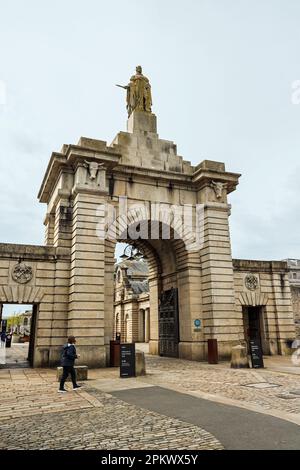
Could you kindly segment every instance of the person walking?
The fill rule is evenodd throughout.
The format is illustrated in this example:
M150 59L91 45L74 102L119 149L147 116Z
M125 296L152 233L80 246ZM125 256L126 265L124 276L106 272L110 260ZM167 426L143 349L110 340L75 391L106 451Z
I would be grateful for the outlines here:
M73 336L68 336L68 343L63 346L61 364L63 368L63 374L60 382L60 386L58 392L63 393L68 392L65 388L65 383L70 373L73 386L73 390L76 390L82 387L76 383L76 373L74 367L75 360L81 356L77 354L75 344L77 339Z
M1 347L4 348L5 348L6 344L6 333L7 332L3 331L1 333Z

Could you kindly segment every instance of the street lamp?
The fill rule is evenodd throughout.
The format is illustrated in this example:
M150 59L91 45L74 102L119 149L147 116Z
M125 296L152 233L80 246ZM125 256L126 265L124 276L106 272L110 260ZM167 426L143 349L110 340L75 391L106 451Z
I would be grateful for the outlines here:
M120 257L123 261L127 260L131 261L136 260L141 260L144 256L144 255L143 251L133 246L129 245L127 245L124 250L123 254Z

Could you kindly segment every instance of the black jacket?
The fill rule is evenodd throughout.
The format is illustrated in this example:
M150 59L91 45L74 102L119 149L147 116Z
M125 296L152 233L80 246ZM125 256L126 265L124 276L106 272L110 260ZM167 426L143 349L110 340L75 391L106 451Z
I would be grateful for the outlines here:
M69 347L67 343L63 347L61 359L61 365L66 367L67 366L74 366L75 359L77 358L76 349L74 345L72 343Z

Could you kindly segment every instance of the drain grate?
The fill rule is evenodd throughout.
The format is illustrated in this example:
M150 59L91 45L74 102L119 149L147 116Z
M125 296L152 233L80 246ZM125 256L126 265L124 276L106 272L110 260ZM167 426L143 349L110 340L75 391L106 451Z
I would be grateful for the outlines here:
M260 383L255 383L245 384L244 386L253 388L262 389L278 387L281 385L267 382L258 382Z

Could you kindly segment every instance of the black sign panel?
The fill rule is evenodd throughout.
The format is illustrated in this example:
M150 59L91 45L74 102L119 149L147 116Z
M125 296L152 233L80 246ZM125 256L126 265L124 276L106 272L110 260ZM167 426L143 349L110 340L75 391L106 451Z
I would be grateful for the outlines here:
M133 343L124 343L120 345L120 377L123 378L131 377L135 377L135 344Z
M263 357L261 342L258 340L250 340L249 345L250 343L250 351L252 366L254 368L264 368Z

